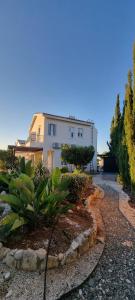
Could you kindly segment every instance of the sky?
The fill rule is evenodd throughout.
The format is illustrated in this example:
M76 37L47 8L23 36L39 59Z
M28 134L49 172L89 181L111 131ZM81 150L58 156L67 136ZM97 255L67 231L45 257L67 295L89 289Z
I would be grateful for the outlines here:
M33 113L38 112L44 112L66 116L72 115L78 118L86 120L93 120L98 131L98 153L107 150L106 142L109 138L110 123L112 118L117 93L121 93L120 94L122 104L124 97L124 89L127 78L127 72L132 66L132 50L135 39L135 0L22 0L0 0L0 149L7 148L7 144L14 144L17 138L24 139L28 137L28 131Z

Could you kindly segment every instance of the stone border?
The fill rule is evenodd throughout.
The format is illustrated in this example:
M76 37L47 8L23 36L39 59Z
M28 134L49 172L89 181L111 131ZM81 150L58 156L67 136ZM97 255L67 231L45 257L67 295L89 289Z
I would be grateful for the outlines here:
M95 269L96 268L104 250L105 242L105 229L103 220L100 211L96 205L92 206L92 210L94 215L96 219L96 223L98 226L98 234L96 237L96 243L86 252L82 255L78 256L78 259L73 260L71 264L60 265L59 268L49 269L47 273L47 291L46 300L62 300L65 295L68 294L70 295L70 292L75 289L82 285L84 281L86 281ZM33 300L38 300L36 299L42 300L43 296L42 292L43 288L44 272L32 272L32 273L25 271L17 270L12 268L11 270L5 264L4 266L6 272L12 271L11 272L12 280L7 292L12 291L11 299L15 300L19 299L20 300L28 299ZM28 288L33 286L36 287L35 290ZM19 287L15 288L17 282L19 282ZM91 209L91 205L90 207L87 209Z
M2 260L7 266L15 268L19 270L30 271L43 271L45 268L46 254L46 250L42 248L41 248L37 250L33 250L29 248L27 250L21 249L13 249L7 248L2 245L2 243L0 243L0 260ZM93 221L93 226L80 234L73 240L68 250L64 253L58 253L60 254L54 256L50 255L49 254L48 261L48 269L51 269L59 267L72 262L76 259L77 259L87 251L94 245L96 238L97 230L97 226L95 217L94 212L90 211Z

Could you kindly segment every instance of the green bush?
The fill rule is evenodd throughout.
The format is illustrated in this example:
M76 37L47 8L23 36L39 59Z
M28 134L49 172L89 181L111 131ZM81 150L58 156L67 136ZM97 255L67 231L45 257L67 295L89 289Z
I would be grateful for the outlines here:
M34 172L33 179L35 187L36 188L37 188L39 184L43 181L47 180L45 179L49 177L49 171L43 164L41 160L35 167Z
M57 216L62 213L65 213L71 206L63 202L66 198L68 194L68 183L67 179L61 180L61 171L57 168L53 170L53 171L50 177L40 183L36 190L33 181L30 177L25 174L21 174L18 178L14 178L10 180L9 187L9 194L1 195L0 200L10 205L12 210L0 221L0 241L4 241L4 239L15 232L19 229L23 229L23 226L27 224L27 227L33 229L39 226L41 220L43 220L47 225L52 224Z
M68 167L67 166L63 166L61 169L61 173L64 173L62 174L67 173L68 173Z
M1 216L4 210L4 207L0 207L0 216Z
M64 174L63 177L64 178L66 177L68 180L68 187L69 193L67 197L68 201L73 202L73 203L84 199L85 195L86 192L88 188L92 182L92 177L91 175L87 175L83 173L81 174L75 174L71 173L69 174Z
M118 183L122 185L124 185L122 176L119 174L118 174L116 179L117 183Z

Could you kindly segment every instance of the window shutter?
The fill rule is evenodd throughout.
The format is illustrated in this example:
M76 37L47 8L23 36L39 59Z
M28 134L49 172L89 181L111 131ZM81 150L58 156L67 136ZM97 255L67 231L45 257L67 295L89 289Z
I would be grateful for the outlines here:
M48 135L51 135L51 124L48 124Z
M56 124L54 124L53 127L53 134L55 137L56 133Z

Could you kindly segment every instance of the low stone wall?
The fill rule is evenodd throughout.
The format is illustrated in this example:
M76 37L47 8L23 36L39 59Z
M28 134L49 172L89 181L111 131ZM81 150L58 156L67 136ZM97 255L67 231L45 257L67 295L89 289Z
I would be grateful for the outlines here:
M2 260L7 266L16 268L20 270L29 271L36 271L36 270L40 271L44 270L45 266L46 256L46 250L41 248L37 250L27 249L28 250L18 249L11 249L4 247L2 243L0 243L0 260ZM58 253L60 254L54 256L50 255L49 254L48 261L48 269L57 268L55 267L61 266L65 264L71 263L73 261L78 258L92 247L96 239L97 230L97 226L95 217L94 213L90 212L92 216L93 220L93 227L86 230L75 238L72 242L68 250L64 253Z

